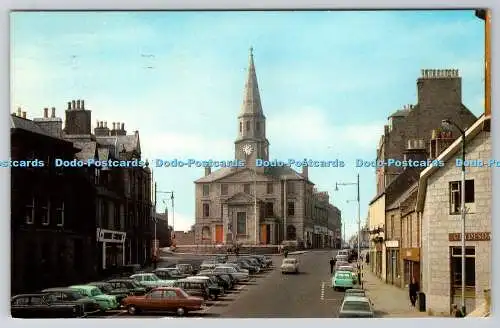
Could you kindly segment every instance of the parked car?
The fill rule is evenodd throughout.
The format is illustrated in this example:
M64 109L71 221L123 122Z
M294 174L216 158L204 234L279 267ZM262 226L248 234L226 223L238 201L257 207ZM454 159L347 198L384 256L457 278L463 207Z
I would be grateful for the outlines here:
M234 267L230 266L218 266L213 269L213 272L218 273L223 273L231 275L237 283L248 281L249 279L249 274L244 272L240 272L235 269Z
M352 296L356 296L365 297L367 296L365 290L356 288L352 288L354 289L349 289L345 291L344 297Z
M209 297L211 300L215 300L222 296L225 292L224 288L218 284L216 280L214 280L210 277L206 276L200 276L196 275L198 276L191 276L186 278L187 280L196 281L202 281L207 283L209 290Z
M115 296L119 304L121 304L121 302L125 297L129 296L129 294L128 289L122 288L114 288L110 283L106 282L90 282L92 283L88 283L88 285L94 286L99 288L103 293L107 295L111 295Z
M120 305L117 300L115 296L105 294L97 287L89 285L74 285L69 287L69 288L77 291L81 294L85 296L95 300L99 305L102 311L117 309Z
M295 258L286 258L282 260L281 270L282 274L289 273L299 273L299 264L297 259Z
M101 311L99 304L94 300L81 294L81 293L73 289L67 288L50 288L42 290L42 293L49 295L52 304L80 304L82 307L85 315L93 314Z
M153 273L140 273L138 274L134 274L129 277L135 280L140 284L144 286L152 288L163 287L172 287L175 280L163 280L161 279Z
M338 269L338 271L347 271L352 273L353 281L354 279L354 284L358 284L358 281L357 268L352 266L340 266Z
M228 275L215 273L207 271L205 272L201 272L196 275L199 276L205 276L214 278L217 282L219 286L223 287L225 292L226 291L232 289L233 286L232 281Z
M252 255L251 257L255 258L261 261L265 266L267 268L271 267L273 262L271 258L267 256L263 255Z
M49 299L47 294L43 293L36 294L25 294L17 295L11 298L11 316L14 318L73 318L84 317L85 315L82 305L73 303L55 303L50 299Z
M182 274L186 274L191 275L195 274L200 270L196 270L193 266L192 264L186 264L180 263L176 265L176 267Z
M352 272L346 271L336 271L333 276L332 279L332 288L335 290L343 289L344 290L349 289L354 287L355 283L354 274L353 276Z
M180 316L182 316L189 312L202 310L204 307L204 299L202 298L190 296L182 288L164 287L154 289L145 295L141 296L130 296L124 299L123 303L129 314L134 315L141 312L152 311L159 312L157 311L174 312Z
M338 271L340 267L345 266L349 266L349 263L346 261L336 261L335 266L335 271Z
M216 267L231 267L235 268L238 272L244 273L248 275L249 273L249 271L240 267L238 264L234 263L227 263L225 264L217 264Z
M343 301L339 313L339 318L374 318L374 311L372 305L370 301L367 297L353 296L346 296Z
M135 280L131 278L116 278L118 279L113 279L106 281L109 283L113 286L113 288L119 289L119 288L127 290L129 295L143 295L147 292L147 288L141 285Z
M210 293L209 286L207 282L198 280L180 279L175 282L174 287L182 288L189 295L204 298L202 299L206 300L210 299Z
M181 273L180 270L175 267L168 267L166 268L157 268L152 272L156 275L161 279L168 280L175 280L185 278L190 275Z
M245 257L242 259L249 261L251 265L252 265L259 268L259 270L260 272L260 269L264 269L266 267L265 263L261 262L259 259L252 256L247 256L249 257Z
M248 271L250 275L251 274L255 274L259 272L260 272L260 267L252 265L249 260L245 259L237 259L237 260L229 262L229 263L233 263L238 265L241 268Z
M228 256L224 254L222 255L217 255L215 259L216 262L219 263L226 263L228 260Z

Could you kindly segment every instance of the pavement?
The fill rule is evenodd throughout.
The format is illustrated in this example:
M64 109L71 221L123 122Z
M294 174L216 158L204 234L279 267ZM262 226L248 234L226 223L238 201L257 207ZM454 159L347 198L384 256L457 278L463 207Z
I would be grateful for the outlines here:
M418 302L416 308L412 307L409 298L408 290L405 288L400 288L390 284L385 283L369 270L368 265L365 264L363 270L363 275L362 279L364 288L368 296L374 304L374 306L377 317L392 318L413 318L428 317L427 312L418 312Z

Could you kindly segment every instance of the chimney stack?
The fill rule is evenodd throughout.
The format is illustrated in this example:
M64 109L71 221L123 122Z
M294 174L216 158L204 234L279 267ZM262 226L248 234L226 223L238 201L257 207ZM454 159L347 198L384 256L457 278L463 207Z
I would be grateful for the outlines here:
M116 126L116 123L115 122L111 123L113 124L113 129L111 130L115 130Z
M121 130L125 130L124 123L121 123Z
M71 110L71 102L66 103L68 104L67 110Z
M210 166L206 166L205 169L205 176L207 176L211 174L211 168Z
M25 111L23 111L22 114L22 118L26 119L27 112Z
M308 166L306 165L305 164L302 168L302 176L307 179L308 179Z
M48 118L48 108L44 108L44 116L42 117L47 118Z
M54 107L52 107L51 110L51 118L55 118L56 117L55 112L56 108Z
M107 121L104 122L104 127L107 128Z
M80 100L77 100L77 109L81 109L80 106Z
M84 100L81 100L81 109L84 110L85 109L84 104Z
M71 103L71 107L74 111L76 108L76 101L74 100L73 99Z
M17 116L20 117L22 116L22 111L21 107L18 107Z

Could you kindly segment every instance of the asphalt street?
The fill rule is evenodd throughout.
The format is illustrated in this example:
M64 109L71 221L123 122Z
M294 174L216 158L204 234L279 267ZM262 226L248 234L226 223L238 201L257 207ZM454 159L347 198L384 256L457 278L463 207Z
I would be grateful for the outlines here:
M337 317L340 304L343 297L343 292L336 292L331 289L329 259L337 254L334 250L308 252L304 254L288 256L298 258L300 263L300 273L283 275L279 269L283 258L279 256L273 256L274 270L255 275L248 283L237 286L237 290L233 290L217 301L207 303L207 309L200 312L188 314L188 317L215 318L328 318ZM148 313L143 315L133 316L137 318L158 317L173 317L162 313ZM117 311L113 313L109 313L108 318L120 318L131 317L124 311ZM187 260L177 259L180 263L200 261L192 257Z

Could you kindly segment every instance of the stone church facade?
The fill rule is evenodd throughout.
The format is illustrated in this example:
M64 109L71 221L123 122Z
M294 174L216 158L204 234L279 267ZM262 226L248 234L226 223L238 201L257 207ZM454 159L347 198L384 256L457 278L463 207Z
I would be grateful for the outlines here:
M245 161L245 167L228 167L212 171L210 167L205 167L205 176L195 181L196 208L195 209L195 244L227 244L238 243L251 245L262 244L278 244L285 240L303 241L305 245L313 246L313 240L322 240L321 244L315 243L315 247L329 247L336 244L334 232L341 229L340 211L329 203L324 211L317 211L318 207L325 208L324 202L319 206L317 194L313 184L309 179L307 166L299 173L289 167L256 167L256 159L269 160L269 142L266 137L266 118L263 112L254 63L252 49L250 49L248 74L244 92L244 99L238 119L238 135L235 141L235 160ZM314 216L321 214L321 220Z

